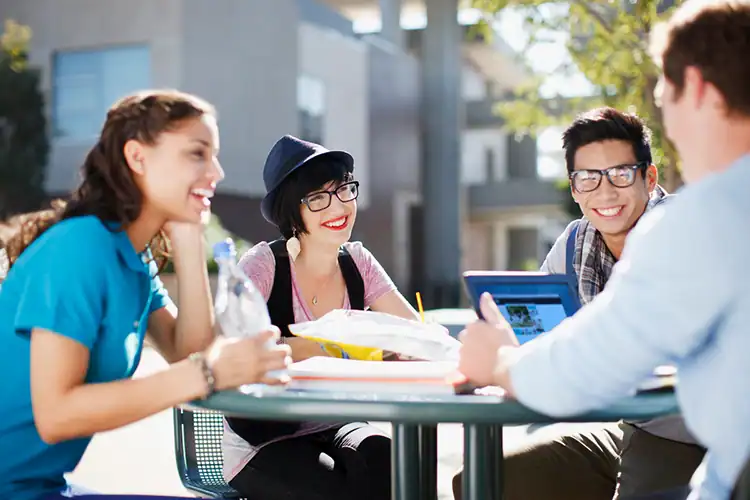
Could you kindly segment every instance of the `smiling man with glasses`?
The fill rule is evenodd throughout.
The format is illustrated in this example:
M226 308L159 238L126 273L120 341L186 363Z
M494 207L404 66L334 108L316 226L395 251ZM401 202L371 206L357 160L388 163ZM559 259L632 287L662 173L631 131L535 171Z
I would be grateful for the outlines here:
M746 265L750 242L750 66L750 2L746 0L688 0L676 8L669 21L655 28L651 41L654 61L664 71L655 97L660 101L666 134L678 151L686 187L666 204L649 210L635 226L605 288L583 309L541 337L519 347L513 332L489 296L482 299L483 316L491 321L475 321L461 334L460 370L477 385L496 385L533 410L555 416L567 416L606 406L628 394L659 365L673 364L679 372L676 393L687 426L708 452L691 479L690 500L724 500L744 498L731 492L750 455L750 334L750 268ZM625 445L619 472L628 474L625 457L641 438L650 434L640 431ZM649 496L652 500L689 498L685 487ZM534 470L539 482L545 481L544 471ZM558 500L565 497L555 493L547 498ZM555 463L566 463L558 456Z
M563 146L572 195L584 215L582 220L571 225L566 233L577 227L582 234L593 226L589 232L596 231L614 259L619 259L628 233L650 205L654 205L663 199L666 193L657 185L658 177L657 168L653 165L650 144L650 131L637 116L623 113L611 108L600 108L581 115L563 134ZM556 244L558 252L551 252L550 258L556 258L563 250Z
M653 165L650 144L651 132L639 117L610 108L597 108L581 115L563 132L562 140L572 195L584 216L572 222L556 241L541 267L541 271L556 274L574 273L582 305L588 303L603 290L625 245L626 238L643 214L670 197L659 185L657 167ZM544 438L536 439L527 446L505 453L505 500L609 500L632 495L639 495L687 484L705 454L687 430L680 416L671 416L646 422L596 423L584 425L560 425L544 431ZM460 474L454 482L455 496L460 497Z
M657 167L653 164L650 144L651 132L639 117L610 108L598 108L579 116L563 134L563 145L572 195L583 214L582 218L571 223L556 242L542 265L541 271L558 274L568 273L576 275L580 302L585 305L603 290L610 277L614 265L620 258L628 235L646 211L671 198L658 183ZM583 432L563 437L562 442L572 442L577 457L588 465L582 470L577 470L579 480L595 474L589 483L603 488L584 497L578 489L571 498L606 499L645 494L687 484L706 452L687 430L681 416L670 416L645 422L621 422L617 424L590 424ZM557 447L561 441L556 441L550 446Z

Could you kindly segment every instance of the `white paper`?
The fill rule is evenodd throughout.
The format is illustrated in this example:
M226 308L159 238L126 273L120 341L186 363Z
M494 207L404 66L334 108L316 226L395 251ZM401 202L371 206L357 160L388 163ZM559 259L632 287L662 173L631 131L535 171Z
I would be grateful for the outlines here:
M457 361L461 343L450 335L445 327L436 323L425 323L405 319L382 313L370 311L335 310L314 321L289 325L291 332L296 335L315 338L362 347L377 348L428 361Z

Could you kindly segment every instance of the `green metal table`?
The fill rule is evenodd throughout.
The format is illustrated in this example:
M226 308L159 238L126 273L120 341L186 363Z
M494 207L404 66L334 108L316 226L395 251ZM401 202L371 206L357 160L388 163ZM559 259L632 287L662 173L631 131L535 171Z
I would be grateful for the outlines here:
M498 500L502 498L502 442L502 426L507 425L565 422L612 422L624 419L637 420L678 413L678 404L672 392L640 394L619 401L606 409L564 418L555 418L537 413L516 401L495 396L474 395L440 396L357 394L350 393L277 391L266 392L258 391L249 395L235 390L218 393L206 400L192 402L192 406L219 411L226 415L256 419L324 421L379 421L392 423L392 500L437 500L437 425L441 423L460 423L464 425L464 459L463 496L465 500Z

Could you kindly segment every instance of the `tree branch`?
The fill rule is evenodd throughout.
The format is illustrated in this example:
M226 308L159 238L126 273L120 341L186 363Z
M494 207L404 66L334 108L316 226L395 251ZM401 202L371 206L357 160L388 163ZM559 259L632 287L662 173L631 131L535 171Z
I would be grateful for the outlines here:
M590 0L571 0L570 3L577 5L583 9L588 15L598 23L603 30L610 33L613 31L612 27L608 21L598 12L594 9L592 4Z

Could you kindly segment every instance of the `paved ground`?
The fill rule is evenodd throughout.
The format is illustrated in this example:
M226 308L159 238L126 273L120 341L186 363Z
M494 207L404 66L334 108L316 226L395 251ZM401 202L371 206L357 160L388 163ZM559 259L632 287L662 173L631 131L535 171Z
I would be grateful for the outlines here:
M181 485L176 471L173 442L171 409L125 428L95 436L81 463L70 479L79 484L104 493L156 494L192 497ZM462 442L462 430L460 425L444 425L439 427L439 482L440 500L452 499L450 484L453 473L461 464ZM166 363L153 351L146 351L136 376L141 376L162 369ZM506 447L517 445L527 433L526 427L506 428L505 439ZM535 437L541 433L535 432Z

